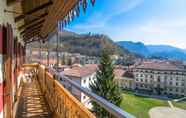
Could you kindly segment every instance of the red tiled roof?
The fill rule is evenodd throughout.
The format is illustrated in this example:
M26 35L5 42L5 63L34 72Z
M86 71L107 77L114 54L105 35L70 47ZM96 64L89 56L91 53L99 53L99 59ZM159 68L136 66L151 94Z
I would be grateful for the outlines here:
M160 62L156 61L149 61L147 62L143 62L139 65L135 67L138 69L147 69L162 70L183 70L181 69L175 65L167 61L158 61Z
M122 69L114 69L114 75L117 77L122 77L126 71Z
M88 76L88 75L93 73L96 72L97 68L97 65L91 64L86 65L81 67L74 67L70 69L66 70L65 69L63 73L65 74L63 75L69 76L78 77L79 78L83 77Z

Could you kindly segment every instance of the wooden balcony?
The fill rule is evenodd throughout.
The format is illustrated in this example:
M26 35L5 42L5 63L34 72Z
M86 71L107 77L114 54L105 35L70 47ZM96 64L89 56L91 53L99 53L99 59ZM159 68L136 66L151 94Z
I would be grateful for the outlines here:
M39 117L46 118L96 118L95 114L91 112L79 101L67 90L59 80L64 79L72 85L69 86L73 86L75 87L85 94L91 98L91 100L97 103L111 114L118 118L135 118L134 116L123 110L101 97L82 87L75 82L74 82L70 79L66 77L61 77L56 71L52 69L48 70L45 66L37 64L25 64L22 69L24 74L23 74L20 84L18 95L18 100L17 106L15 109L15 117L18 118L41 118Z
M26 79L21 80L21 89L20 96L18 99L18 105L16 114L16 118L40 118L38 117L47 118L95 118L95 116L73 96L56 80L55 80L53 75L49 73L45 67L37 64L32 64L28 65L24 65L24 70L28 72L32 72L31 76Z

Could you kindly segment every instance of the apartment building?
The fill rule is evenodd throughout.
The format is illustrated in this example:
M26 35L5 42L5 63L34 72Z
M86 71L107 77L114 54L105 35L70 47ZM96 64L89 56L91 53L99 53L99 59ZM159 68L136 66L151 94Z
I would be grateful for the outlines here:
M186 96L186 70L183 69L185 68L181 68L175 64L172 63L168 61L145 61L147 62L143 62L135 67L133 70L134 78L135 90L140 91L144 91L150 93L161 95L174 96Z
M65 69L62 73L66 76L70 78L72 80L80 85L85 88L90 89L90 87L89 86L92 81L94 81L96 75L97 65L95 64L87 64L83 66L79 65L78 67L78 65L74 66L73 67L69 69ZM87 108L91 109L92 107L92 105L90 101L90 98L83 93L79 91L79 90L74 87L70 86L68 83L66 85L69 90L70 88L71 93L84 104ZM64 79L63 81L65 81Z
M114 72L115 78L114 78L116 83L118 84L120 88L130 90L134 90L135 89L134 78L133 73L129 71L119 68L115 69L114 68Z

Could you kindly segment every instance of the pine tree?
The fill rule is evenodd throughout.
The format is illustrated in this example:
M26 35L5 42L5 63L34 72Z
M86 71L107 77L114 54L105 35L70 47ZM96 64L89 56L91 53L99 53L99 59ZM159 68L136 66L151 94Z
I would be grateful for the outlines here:
M122 97L121 92L118 85L114 82L114 78L113 69L112 61L109 56L107 52L108 51L103 51L101 56L99 68L96 75L96 80L90 84L90 89L91 87L92 92L104 98L110 102L118 106L119 106L122 100ZM101 106L94 102L92 102L93 108L93 112L94 110L98 118L115 118L103 108Z

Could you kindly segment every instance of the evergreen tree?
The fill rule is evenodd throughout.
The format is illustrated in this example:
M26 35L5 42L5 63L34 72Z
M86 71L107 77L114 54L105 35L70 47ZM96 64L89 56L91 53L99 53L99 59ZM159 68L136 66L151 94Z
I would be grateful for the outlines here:
M114 82L114 78L113 69L112 61L109 56L107 52L108 51L103 51L101 57L99 68L96 75L96 80L94 81L90 84L90 89L91 87L92 92L104 98L110 102L118 106L119 106L122 100L122 97L121 92L118 85ZM113 116L103 108L101 106L94 102L92 102L93 108L98 118L114 118L114 116Z

